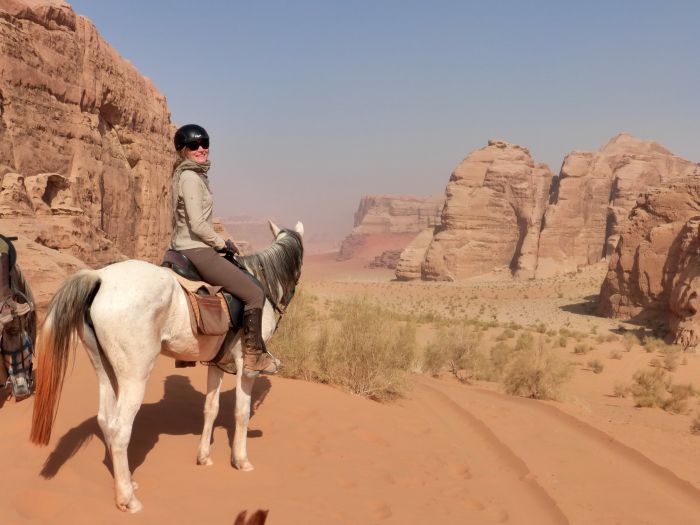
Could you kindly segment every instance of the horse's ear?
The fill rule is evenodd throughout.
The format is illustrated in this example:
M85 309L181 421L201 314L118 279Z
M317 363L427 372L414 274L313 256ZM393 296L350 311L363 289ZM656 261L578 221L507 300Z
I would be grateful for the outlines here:
M268 219L268 222L272 233L274 238L276 238L280 232L281 231L280 228L273 223L272 220Z
M295 227L295 231L302 237L303 237L304 231L304 227L301 221L298 221Z

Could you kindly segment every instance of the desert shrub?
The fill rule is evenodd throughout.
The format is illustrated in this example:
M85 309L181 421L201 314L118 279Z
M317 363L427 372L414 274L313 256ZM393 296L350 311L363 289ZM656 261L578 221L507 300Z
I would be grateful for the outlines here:
M448 357L448 366L451 372L462 381L468 381L481 378L486 365L484 356L479 352L478 347L483 333L478 329L474 330L467 326L461 325L456 327L444 329L439 331L437 340L439 345L443 348Z
M650 336L646 336L643 342L643 346L646 352L651 353L661 351L665 347L665 343L661 340L657 338Z
M527 332L522 332L519 336L516 341L515 347L515 351L525 351L534 349L535 343L534 337L531 333Z
M535 331L541 334L542 334L546 333L547 329L547 326L542 322L538 322L534 327Z
M499 341L503 341L507 339L513 338L515 336L515 332L511 329L507 328L497 336L496 340Z
M592 371L596 374L600 374L604 370L604 366L602 362L600 360L596 359L597 360L592 360L588 361L587 365L591 371Z
M611 333L606 333L608 334L598 334L595 339L598 343L602 343L611 342L615 340L615 335Z
M638 341L637 337L631 332L625 332L622 338L623 348L624 346L625 351L629 352L632 348Z
M679 414L688 412L688 401L697 394L694 388L691 384L673 384L668 387L667 391L669 395L663 402L662 407L666 411Z
M676 345L665 345L661 350L663 353L663 366L666 370L670 371L674 371L678 368L680 359L681 351L680 347Z
M610 351L609 356L611 359L621 360L623 355L621 350L617 349L614 349Z
M629 386L619 382L616 382L613 389L613 395L616 397L620 397L624 398L628 395L629 391Z
M571 374L571 367L556 354L541 344L537 348L531 347L517 352L509 363L503 378L502 383L505 393L538 399L558 399L561 387Z
M691 423L690 428L690 433L696 435L700 435L700 414L697 414L696 416Z
M294 299L287 308L284 318L274 336L268 344L270 351L276 356L280 358L284 365L280 372L281 376L309 380L314 379L316 366L314 354L313 341L311 335L316 316L313 306L316 298L306 293L301 288L296 291Z
M547 330L546 335L550 337L555 337L557 335L557 331L550 329L551 330Z
M488 377L486 379L493 381L498 380L502 377L508 364L515 352L515 348L504 343L500 342L493 346L490 351L490 364Z
M435 376L439 375L447 366L448 357L441 347L432 344L427 346L424 352L422 370L425 372Z
M568 337L563 335L560 335L557 341L559 347L564 348L567 346L568 342Z
M633 382L630 388L630 391L637 406L642 407L659 407L663 406L665 399L667 390L670 385L670 378L662 368L655 368L648 370L639 370L633 376Z
M585 338L586 336L586 334L582 332L578 331L571 331L570 334L575 340L579 342Z
M396 315L372 304L367 299L353 299L330 303L332 321L314 325L313 317L303 294L297 292L295 299L291 304L279 329L270 342L271 351L278 354L284 364L281 374L287 377L307 379L337 385L353 393L377 400L387 400L401 395L405 389L407 371L413 366L415 357L415 323L399 321Z
M591 347L587 344L583 343L579 343L575 345L574 349L574 353L582 355L588 353L591 349Z

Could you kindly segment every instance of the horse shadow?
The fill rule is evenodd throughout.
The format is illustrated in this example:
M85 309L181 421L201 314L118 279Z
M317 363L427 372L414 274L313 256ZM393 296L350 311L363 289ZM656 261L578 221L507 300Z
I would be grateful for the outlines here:
M164 395L158 402L143 404L135 419L128 451L128 459L132 473L140 466L158 441L161 434L172 435L200 435L203 427L203 413L205 394L195 390L188 376L170 375L164 380ZM39 474L46 479L51 479L57 474L61 467L95 436L105 444L105 455L103 462L113 476L111 461L102 432L95 416L84 421L64 434L46 460ZM236 398L235 388L220 394L219 413L214 423L214 428L221 427L226 428L229 446L232 444L235 427L234 413ZM264 401L271 388L271 384L268 378L259 377L254 384L251 402L251 418ZM254 438L263 436L261 431L248 429L247 437Z

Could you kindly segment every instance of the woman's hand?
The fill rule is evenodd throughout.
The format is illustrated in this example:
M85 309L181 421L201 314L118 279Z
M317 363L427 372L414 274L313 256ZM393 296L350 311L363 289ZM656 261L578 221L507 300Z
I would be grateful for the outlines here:
M226 252L231 254L232 255L236 255L240 253L239 249L231 239L227 239L225 242L225 250Z

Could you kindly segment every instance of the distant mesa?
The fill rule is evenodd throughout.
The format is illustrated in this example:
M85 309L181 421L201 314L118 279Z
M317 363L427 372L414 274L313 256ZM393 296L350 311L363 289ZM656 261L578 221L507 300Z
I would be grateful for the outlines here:
M378 195L367 195L362 198L355 214L353 231L342 242L337 259L341 261L356 258L369 261L381 256L386 251L402 251L414 238L419 232L427 228L433 228L439 221L439 215L445 199L441 196L426 197Z
M571 272L611 257L640 194L655 186L664 186L697 173L698 165L674 155L659 144L623 133L616 136L597 152L574 151L565 157L559 176L555 176L545 164L537 163L526 148L500 140L490 140L488 145L469 154L452 173L445 190L444 207L434 228L426 227L412 237L403 250L396 265L396 277L400 280L460 280L505 270L517 279L544 278ZM362 235L364 221L357 222L367 204L360 203L354 231L345 241L340 258L354 255L366 240Z

